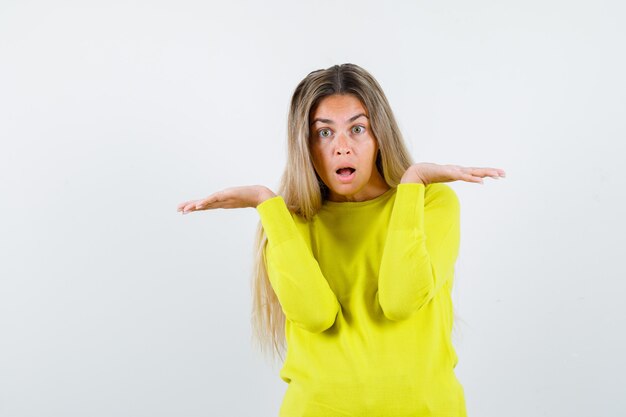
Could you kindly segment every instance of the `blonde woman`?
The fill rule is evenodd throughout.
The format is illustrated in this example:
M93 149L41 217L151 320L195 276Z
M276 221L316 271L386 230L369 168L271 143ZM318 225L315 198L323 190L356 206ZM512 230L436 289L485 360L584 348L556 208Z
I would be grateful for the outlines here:
M458 359L451 341L453 310L451 291L460 238L460 206L456 193L444 182L459 181L482 183L484 177L505 177L503 169L412 162L382 88L369 73L357 65L345 64L309 73L298 85L292 97L288 121L288 160L278 193L260 185L227 188L202 199L184 202L177 207L182 213L219 208L256 208L260 217L253 289L253 327L261 348L286 357L279 375L288 385L280 410L280 417L374 416L378 417L427 416L465 417L466 413L464 391L454 372Z

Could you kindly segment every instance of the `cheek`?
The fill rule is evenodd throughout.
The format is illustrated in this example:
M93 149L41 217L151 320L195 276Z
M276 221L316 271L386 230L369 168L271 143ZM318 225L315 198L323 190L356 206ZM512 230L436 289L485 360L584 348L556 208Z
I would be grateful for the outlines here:
M365 155L367 155L366 160L367 158L367 167L370 175L377 170L376 164L376 160L377 154L379 149L376 141L372 139L372 141L368 144L367 149L364 149Z
M367 160L374 161L374 163L378 152L378 147L377 142L373 139L369 140L362 149L362 155L366 157Z
M324 162L322 155L320 150L314 147L313 146L310 150L312 162L315 169L318 175L323 174Z

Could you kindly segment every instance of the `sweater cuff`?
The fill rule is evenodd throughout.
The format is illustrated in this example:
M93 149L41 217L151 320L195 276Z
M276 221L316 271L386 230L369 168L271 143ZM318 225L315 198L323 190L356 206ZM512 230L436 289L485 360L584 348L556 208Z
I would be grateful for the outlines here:
M402 230L418 228L419 230L423 230L425 185L421 183L403 183L398 185L392 215L390 221L390 229Z
M260 216L261 222L270 244L275 246L283 242L294 238L298 236L297 230L291 214L281 196L275 196L257 205L256 209Z

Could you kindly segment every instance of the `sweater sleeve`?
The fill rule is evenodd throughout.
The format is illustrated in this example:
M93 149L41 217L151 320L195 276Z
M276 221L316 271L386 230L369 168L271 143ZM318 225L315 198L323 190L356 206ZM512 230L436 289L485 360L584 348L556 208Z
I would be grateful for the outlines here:
M379 272L379 284L378 299L384 315L391 320L402 320L409 317L432 299L452 276L459 249L460 239L460 206L458 198L454 190L446 184L436 183L430 185L433 195L425 206L425 185L417 183L398 184L396 198L393 207Z
M293 218L281 196L277 196L260 203L257 208L268 242L264 249L264 257L269 280L282 308L286 318L296 325L313 333L320 333L332 326L341 307L336 296L330 287L310 249L298 231Z

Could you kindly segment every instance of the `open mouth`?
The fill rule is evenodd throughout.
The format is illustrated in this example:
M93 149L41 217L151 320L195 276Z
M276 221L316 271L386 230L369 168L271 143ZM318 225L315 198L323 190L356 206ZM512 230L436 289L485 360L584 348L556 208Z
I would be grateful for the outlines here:
M336 170L336 172L339 176L344 177L348 177L354 173L355 171L355 169L350 167L344 167L346 168L341 168Z
M355 178L355 173L356 169L351 167L343 167L336 170L337 179L340 183L344 184L348 184L352 182Z

